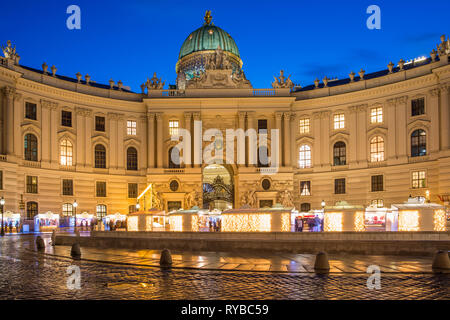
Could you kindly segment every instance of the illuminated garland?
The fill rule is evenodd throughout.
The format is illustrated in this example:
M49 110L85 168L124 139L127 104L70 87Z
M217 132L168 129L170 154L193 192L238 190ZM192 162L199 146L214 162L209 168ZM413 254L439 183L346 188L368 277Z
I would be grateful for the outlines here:
M324 218L324 231L342 231L343 227L343 213L341 212L326 212Z
M170 231L176 231L180 232L183 231L182 220L182 216L171 216L169 217Z
M288 213L284 213L286 214L282 214L281 218L282 224L281 231L284 232L289 232L291 228L290 214Z
M358 232L366 231L365 230L365 217L364 212L356 212L354 216L354 230Z
M153 217L151 216L147 216L146 219L146 229L144 230L148 231L152 231L153 229Z
M127 230L130 231L138 231L138 217L136 216L129 216L127 220Z
M419 211L415 210L403 210L399 212L398 221L398 226L399 231L419 231Z
M222 231L227 232L271 232L271 214L227 214L222 216Z
M191 225L191 231L196 232L200 231L199 230L199 223L198 221L199 219L197 215L192 215L191 218L192 216Z
M447 224L446 217L446 212L442 209L438 209L440 210L435 210L434 215L434 231L446 231L446 222Z

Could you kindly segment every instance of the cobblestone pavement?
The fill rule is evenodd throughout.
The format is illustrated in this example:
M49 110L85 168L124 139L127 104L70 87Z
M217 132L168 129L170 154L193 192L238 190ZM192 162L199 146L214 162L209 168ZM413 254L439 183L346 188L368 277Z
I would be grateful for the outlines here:
M0 299L7 299L359 299L450 299L450 276L443 274L397 273L381 273L381 290L369 290L366 286L368 275L364 273L337 273L326 275L316 275L312 273L295 273L251 272L212 270L188 270L184 269L163 270L159 268L113 264L57 257L33 252L35 236L7 236L0 240ZM73 264L79 266L81 271L81 290L67 290L67 267Z

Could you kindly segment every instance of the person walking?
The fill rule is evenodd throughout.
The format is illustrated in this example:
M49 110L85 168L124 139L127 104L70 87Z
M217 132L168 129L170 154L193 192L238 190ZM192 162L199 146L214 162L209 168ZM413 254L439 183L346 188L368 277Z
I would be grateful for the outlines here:
M298 225L298 230L299 232L303 232L303 219L301 217L297 217L299 218Z

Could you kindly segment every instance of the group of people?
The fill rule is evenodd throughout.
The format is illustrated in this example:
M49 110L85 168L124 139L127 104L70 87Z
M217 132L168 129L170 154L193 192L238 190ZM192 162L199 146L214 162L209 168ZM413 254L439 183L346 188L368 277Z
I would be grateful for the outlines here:
M217 220L209 220L209 231L212 232L219 232L221 229L221 220L219 219Z
M126 230L126 221L117 220L117 221L110 220L108 224L109 229L110 231L114 231L120 228L125 228Z
M305 225L309 226L308 227L309 232L318 232L323 231L323 221L317 215L313 218L304 218L298 215L295 219L295 232L301 232L305 229Z
M15 227L16 232L19 233L20 231L20 222L18 221L17 220L14 224L13 221L9 221L9 224L6 220L3 225L4 231L5 232L13 233Z

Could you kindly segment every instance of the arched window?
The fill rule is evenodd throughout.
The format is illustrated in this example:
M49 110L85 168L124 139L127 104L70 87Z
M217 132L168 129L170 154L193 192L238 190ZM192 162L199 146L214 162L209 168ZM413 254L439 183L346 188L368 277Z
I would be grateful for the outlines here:
M67 139L63 139L60 144L60 164L66 166L72 166L73 164L73 146L71 142Z
M106 205L100 204L96 206L96 211L97 219L101 220L102 218L106 216L107 209Z
M260 146L258 149L258 153L257 157L258 163L258 167L269 167L268 150L267 146Z
M301 212L309 212L311 209L311 204L309 203L302 203L300 209Z
M311 166L311 147L308 145L302 145L299 150L299 167L302 168L310 168Z
M176 147L171 147L168 152L169 168L180 168L180 152L178 148Z
M95 147L95 168L106 168L106 148L102 145L101 144L97 144Z
M334 158L333 164L334 162L334 166L346 165L346 145L344 142L340 141L335 143L333 149Z
M27 219L33 219L36 214L37 216L38 212L38 203L36 202L27 202Z
M65 216L72 216L74 214L73 205L70 203L65 203L64 205L63 203L62 210L62 215Z
M24 140L24 154L25 160L32 161L37 161L38 144L36 136L32 134L26 134Z
M370 142L370 146L371 162L377 162L384 161L384 140L381 136L377 136L373 138L372 138Z
M138 166L137 151L134 147L129 147L127 150L127 170L138 170Z
M426 143L426 133L423 129L418 129L413 132L411 136L411 156L414 157L420 156L424 156L427 154Z

